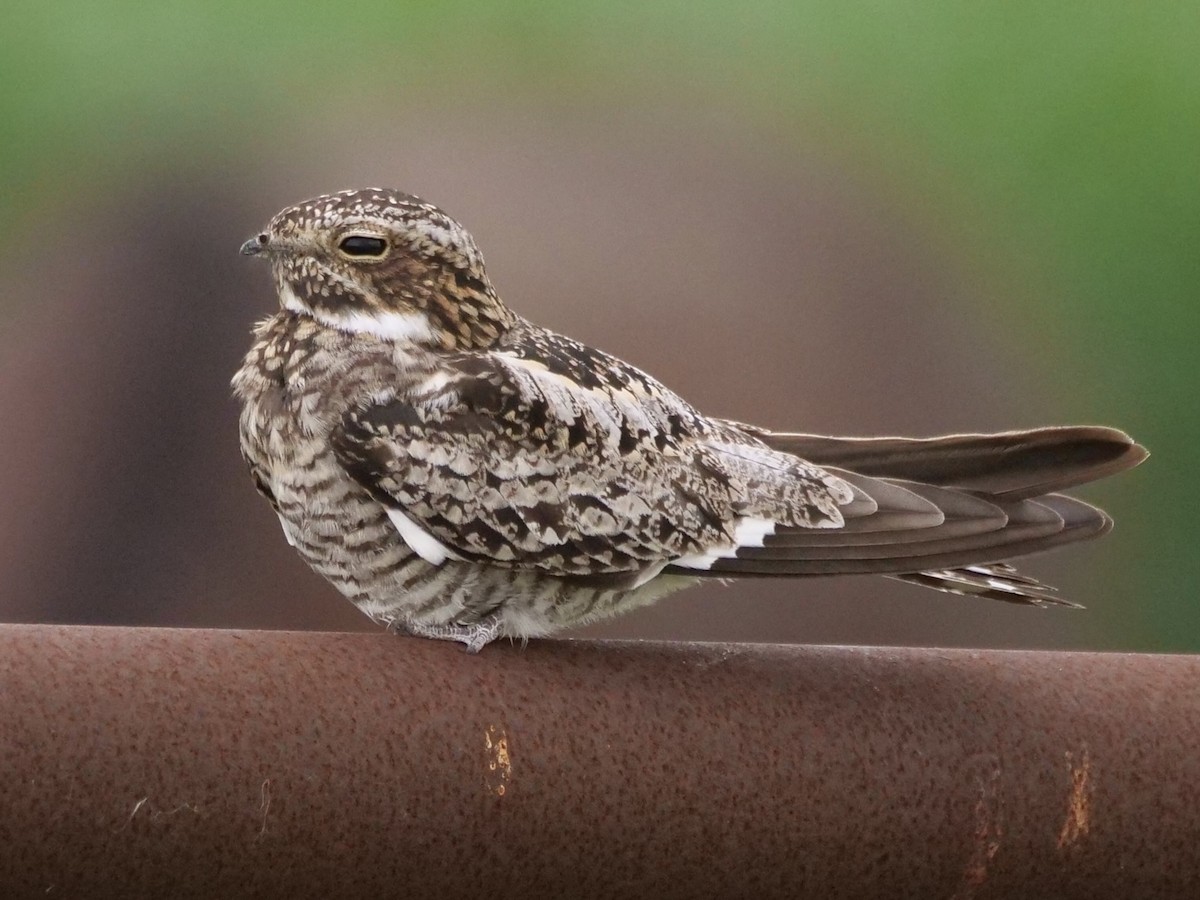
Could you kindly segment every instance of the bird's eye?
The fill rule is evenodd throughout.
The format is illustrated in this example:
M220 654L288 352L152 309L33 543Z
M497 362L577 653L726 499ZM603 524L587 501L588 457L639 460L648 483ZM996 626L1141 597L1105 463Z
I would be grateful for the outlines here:
M387 253L388 245L386 240L377 236L361 235L348 235L340 240L337 247L344 255L357 258L381 258Z

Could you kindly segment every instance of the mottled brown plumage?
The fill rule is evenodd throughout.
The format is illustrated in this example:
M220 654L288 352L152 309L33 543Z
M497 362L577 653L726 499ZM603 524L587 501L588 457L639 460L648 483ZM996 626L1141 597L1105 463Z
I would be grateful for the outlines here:
M366 190L327 195L282 211L242 252L270 258L283 309L262 325L233 385L242 404L241 447L256 484L278 513L285 535L307 561L371 616L413 633L465 641L474 650L499 635L532 636L643 604L695 576L879 573L945 590L1028 603L1060 602L1050 590L998 561L1102 533L1112 524L1099 509L1052 492L1136 465L1146 452L1119 431L1092 427L929 439L854 439L782 434L705 416L648 375L615 358L525 321L498 299L471 235L439 209L398 191Z

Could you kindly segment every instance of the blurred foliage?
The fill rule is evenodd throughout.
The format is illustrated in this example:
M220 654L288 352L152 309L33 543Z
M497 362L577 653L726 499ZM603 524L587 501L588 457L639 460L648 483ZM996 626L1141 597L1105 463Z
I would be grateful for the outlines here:
M303 5L273 1L161 4L10 1L0 42L0 232L7 234L27 210L105 190L137 171L178 172L215 156L228 158L336 103L382 115L408 102L472 102L519 93L574 105L672 104L702 108L824 156L906 205L961 252L962 265L1007 299L1003 308L980 310L980 322L1044 372L1045 389L1072 400L1066 407L1081 418L1109 420L1137 434L1156 454L1149 466L1105 495L1119 498L1124 540L1141 540L1145 566L1105 573L1112 590L1130 598L1128 619L1113 624L1163 648L1200 649L1200 573L1192 511L1200 498L1193 473L1200 433L1195 407L1200 270L1200 7L1193 3L1039 2L723 2L403 2Z

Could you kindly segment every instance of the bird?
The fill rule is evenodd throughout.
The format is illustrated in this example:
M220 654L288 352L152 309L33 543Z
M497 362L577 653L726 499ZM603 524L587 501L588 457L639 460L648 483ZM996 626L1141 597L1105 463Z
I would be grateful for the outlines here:
M840 437L780 432L704 414L650 375L615 357L524 319L500 299L472 234L440 208L402 191L370 187L327 194L284 208L240 252L269 261L281 308L255 327L253 344L231 384L240 406L240 449L255 485L277 514L285 537L306 562L371 618L397 632L462 643L473 654L501 636L521 641L633 609L703 578L877 574L949 592L1035 605L1073 605L1048 586L1019 573L1007 560L1105 534L1113 523L1104 512L1061 491L1138 465L1149 453L1122 431L1102 426L1059 426L1020 431L931 437Z

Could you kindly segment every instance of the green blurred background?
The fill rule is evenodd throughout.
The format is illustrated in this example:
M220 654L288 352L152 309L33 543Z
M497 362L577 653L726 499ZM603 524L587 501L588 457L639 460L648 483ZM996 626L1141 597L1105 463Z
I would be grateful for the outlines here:
M383 182L440 203L476 232L502 293L517 310L633 360L712 412L778 427L852 432L973 430L1065 422L1111 423L1134 433L1155 455L1145 467L1083 493L1113 511L1119 527L1107 540L1030 566L1091 608L1084 615L986 608L881 582L851 589L741 586L688 601L689 594L593 634L1200 650L1200 560L1195 545L1200 254L1200 8L1194 4L814 2L353 3L49 4L10 1L0 37L0 397L7 471L0 479L0 619L367 627L292 558L238 468L234 410L226 389L250 322L271 307L266 273L235 259L236 246L280 207L323 191Z

